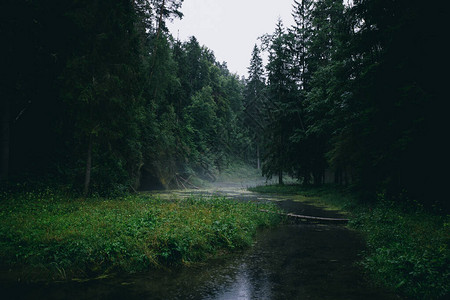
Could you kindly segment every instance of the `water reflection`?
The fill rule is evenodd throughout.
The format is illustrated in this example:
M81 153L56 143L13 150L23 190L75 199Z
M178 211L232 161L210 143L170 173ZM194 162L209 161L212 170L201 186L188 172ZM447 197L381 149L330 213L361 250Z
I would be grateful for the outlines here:
M210 261L206 264L179 268L174 270L157 270L150 273L119 278L96 280L87 282L55 283L47 285L29 285L17 283L1 288L2 296L9 295L6 299L162 299L315 299L395 299L384 292L374 289L364 280L358 267L354 265L362 245L359 237L353 232L339 226L289 225L261 233L256 244L250 249L223 258Z
M268 275L264 270L251 270L247 263L243 262L238 268L235 277L232 281L216 290L216 294L205 297L204 299L211 300L248 299L272 299L271 290L272 290Z

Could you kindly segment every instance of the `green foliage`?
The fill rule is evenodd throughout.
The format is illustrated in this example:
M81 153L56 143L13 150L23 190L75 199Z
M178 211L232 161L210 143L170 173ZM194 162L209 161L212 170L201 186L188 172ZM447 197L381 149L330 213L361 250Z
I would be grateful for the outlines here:
M405 211L391 203L381 203L372 209L366 209L362 212L358 213L352 221L351 226L366 233L368 249L361 264L368 270L373 278L378 282L397 291L406 296L419 299L439 299L447 296L450 288L449 282L450 276L450 252L448 248L449 238L448 217L438 217L419 211Z
M187 175L203 174L223 169L233 157L240 157L248 142L247 131L240 128L243 84L236 75L230 74L225 63L218 63L212 51L198 43L194 36L187 42L174 41L164 23L172 17L181 17L180 8L183 0L157 1L75 1L71 0L34 2L20 0L3 2L1 11L20 18L2 18L1 29L9 39L7 48L1 48L7 63L8 80L1 83L7 100L4 113L0 115L2 127L10 138L1 138L2 153L11 153L10 157L2 154L1 177L9 176L12 184L18 182L45 181L44 177L61 178L59 184L70 185L76 190L88 194L110 195L139 188L143 172L155 178L160 186L169 187L176 184L174 179L178 174Z
M428 63L436 58L435 52L439 47L439 36L443 35L442 17L436 17L440 9L436 6L424 8L419 1L396 0L392 1L369 0L346 3L341 1L325 0L313 1L294 1L293 14L295 25L285 31L280 20L276 26L274 34L262 36L263 48L268 51L266 102L258 105L259 110L265 112L268 122L262 123L266 134L266 146L264 150L263 172L267 177L278 176L282 178L284 172L298 179L300 183L320 185L324 183L326 170L335 172L336 183L354 186L360 191L362 200L377 202L376 194L382 192L387 198L405 201L409 198L417 199L429 208L440 207L444 211L449 210L448 202L442 199L434 187L438 176L424 176L435 172L434 168L445 156L438 144L442 124L443 96L442 88L436 83L440 80L436 67L439 63ZM252 59L249 76L253 76L257 60ZM255 95L246 92L246 102L252 102ZM247 85L250 91L254 91L253 82L249 81Z
M289 42L290 37L286 32L281 20L279 20L274 33L270 38L269 43L269 61L266 67L268 72L267 85L267 93L269 100L267 103L268 123L265 129L266 138L265 155L262 170L264 175L270 178L274 175L279 176L279 183L283 183L283 172L291 171L290 158L290 147L289 138L292 129L293 115L295 115L295 110L291 105L295 100L297 88L293 79L290 75L290 68L292 65L293 56L289 48Z
M48 279L67 279L75 277L92 277L115 272L137 272L164 265L176 265L199 261L214 255L220 250L230 250L249 246L258 228L278 224L279 218L274 214L266 214L259 212L260 208L275 210L273 205L237 201L220 198L201 197L176 200L164 200L144 195L124 196L110 199L100 198L79 199L53 192L49 189L37 192L2 193L0 205L0 236L1 266L14 269L24 280Z
M207 154L215 142L215 138L217 133L218 118L217 117L217 105L213 99L211 87L207 86L193 96L191 100L191 104L185 110L185 119L187 123L187 127L192 135L195 146L201 154Z
M268 100L266 96L266 87L263 62L261 56L261 49L255 44L252 52L252 56L250 61L250 65L248 69L248 78L246 81L244 92L242 120L242 126L248 131L251 141L247 148L247 160L251 162L260 169L260 150L264 144L264 131L266 130L268 113L267 112Z

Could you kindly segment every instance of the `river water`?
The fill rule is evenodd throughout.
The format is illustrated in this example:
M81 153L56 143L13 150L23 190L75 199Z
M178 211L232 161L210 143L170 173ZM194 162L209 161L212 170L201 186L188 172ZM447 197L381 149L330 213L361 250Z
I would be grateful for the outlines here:
M259 234L253 247L205 263L168 270L159 270L148 273L118 278L106 278L81 282L34 284L10 283L3 287L3 294L15 299L198 299L399 299L387 292L371 286L356 263L364 246L363 240L359 234L341 225L301 223L280 226L275 229L265 230ZM285 211L300 214L328 217L343 217L339 212L326 210L301 202L289 197L282 197L254 194L246 191L246 185L235 183L218 185L206 191L196 191L195 193L213 193L246 200L276 201ZM175 193L179 198L194 192L179 191Z

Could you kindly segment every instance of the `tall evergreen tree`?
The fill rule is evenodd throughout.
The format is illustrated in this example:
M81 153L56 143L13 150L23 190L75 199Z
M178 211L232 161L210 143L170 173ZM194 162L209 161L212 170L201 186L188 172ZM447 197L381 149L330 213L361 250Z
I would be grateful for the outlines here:
M431 138L430 124L435 121L442 104L439 100L438 76L434 76L438 64L434 59L433 49L439 48L439 36L442 36L442 19L437 16L439 8L425 6L419 1L370 1L356 1L351 13L355 16L354 51L353 57L358 58L359 66L351 104L353 112L358 112L358 118L353 119L347 135L356 137L357 143L353 150L361 189L367 191L381 191L388 197L397 197L401 194L432 203L427 191L434 190L432 180L427 176L416 175L432 173L432 167L435 163L417 158L438 157L429 153L436 141Z
M309 167L314 179L315 184L322 184L325 170L328 166L326 155L330 147L329 142L335 128L335 112L340 102L340 97L345 94L345 90L347 78L341 75L342 71L343 57L338 56L343 45L341 41L346 29L344 15L344 7L341 1L318 0L315 4L311 12L312 22L312 29L308 49L308 68L311 73L305 101L305 109L307 113L305 117L306 129L303 142L308 150Z
M248 71L248 78L246 82L245 92L244 113L244 125L248 128L252 135L253 142L256 148L256 164L258 170L261 166L260 159L261 148L263 144L264 131L267 123L266 113L267 115L267 97L265 93L265 87L264 68L261 56L260 50L255 43L253 50Z
M283 172L291 172L291 166L288 159L289 153L289 137L291 134L290 120L292 116L288 108L295 98L296 85L291 75L292 61L292 53L288 46L289 35L285 31L282 21L280 19L276 26L276 30L272 36L269 51L269 61L267 66L268 76L268 82L269 112L269 124L266 131L268 136L266 142L265 155L265 159L263 167L263 174L269 177L276 174L281 185L283 182Z
M0 116L1 129L0 148L0 178L5 178L9 175L16 177L26 172L31 176L42 170L48 170L51 164L55 162L60 146L55 134L55 130L59 116L60 103L56 99L56 78L66 58L68 37L64 29L69 30L64 14L68 5L67 1L51 1L39 2L19 0L15 1L1 1L0 8L0 32L3 38L3 45L0 50L2 59L0 90L1 111Z
M313 0L299 0L301 1L294 0L294 9L292 14L295 24L290 28L290 32L293 36L291 46L293 53L293 67L292 69L293 75L300 90L306 90L308 86L309 73L308 70L308 49L312 33L312 16Z
M123 1L119 3L98 1L80 2L70 15L78 37L63 75L64 86L62 95L69 108L69 116L74 123L74 148L81 157L85 156L84 195L89 192L92 176L96 176L94 182L98 188L118 182L124 182L129 177L128 170L136 175L136 165L140 164L139 148L130 148L131 145L138 145L132 140L138 138L139 134L135 130L135 110L139 104L139 77L140 56L137 36L135 31L136 13L131 2ZM108 155L103 154L109 147Z

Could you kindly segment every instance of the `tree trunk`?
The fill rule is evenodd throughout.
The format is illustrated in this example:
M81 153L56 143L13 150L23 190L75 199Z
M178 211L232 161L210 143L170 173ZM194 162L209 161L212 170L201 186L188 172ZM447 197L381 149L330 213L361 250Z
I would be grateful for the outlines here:
M279 171L279 184L281 185L285 184L283 182L283 172L281 171Z
M84 189L83 194L85 198L88 195L90 182L91 178L92 158L92 154L93 138L92 134L90 134L88 148L86 162L86 167L85 176Z
M0 180L4 180L7 179L9 171L10 144L10 100L4 100L1 106L1 114L0 118L1 122L1 130L0 143L1 147L0 152L1 152L0 157Z
M341 167L338 167L335 172L335 176L334 183L338 185L342 185L342 171Z
M260 160L260 153L259 146L258 144L256 145L257 149L256 147L257 153L257 169L259 170L261 169Z
M324 171L322 170L315 170L317 171L313 172L313 181L315 186L319 186L323 184L324 182Z
M347 171L347 170L346 166L343 171L343 181L345 186L348 186L349 183Z

